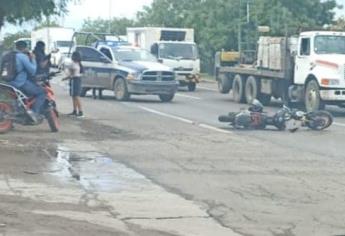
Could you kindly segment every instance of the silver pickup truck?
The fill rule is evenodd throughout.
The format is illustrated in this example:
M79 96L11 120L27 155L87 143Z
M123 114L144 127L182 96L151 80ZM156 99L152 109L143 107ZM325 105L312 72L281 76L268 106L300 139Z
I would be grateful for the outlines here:
M82 97L89 89L112 90L117 100L124 101L129 100L130 95L158 95L161 101L168 102L173 99L178 87L178 83L175 77L174 71L168 67L158 63L156 58L146 51L138 48L126 46L111 47L106 45L99 45L97 48L85 46L78 46L73 50L80 52L82 57L82 62L84 69L82 84Z

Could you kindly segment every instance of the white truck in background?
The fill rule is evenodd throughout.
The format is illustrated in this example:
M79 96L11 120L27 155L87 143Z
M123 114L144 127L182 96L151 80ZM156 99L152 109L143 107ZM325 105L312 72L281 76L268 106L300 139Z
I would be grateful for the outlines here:
M345 32L319 31L314 31L310 32L303 32L297 37L260 37L258 45L258 52L255 64L243 64L238 60L239 56L237 52L221 52L216 55L216 63L215 67L219 90L222 93L228 93L232 90L234 101L251 103L254 99L258 99L265 104L270 103L271 97L280 98L287 103L303 103L307 111L315 111L324 108L325 105L337 105L341 107L345 107Z
M51 62L53 66L59 66L65 56L68 54L69 50L74 43L72 39L74 32L74 28L54 27L46 27L33 31L31 34L31 40L33 49L38 41L43 41L46 46L46 52L47 54L51 53Z
M143 48L151 52L163 64L168 66L174 70L178 79L180 86L188 86L189 91L195 91L196 85L200 80L200 61L197 46L194 40L194 29L180 28L168 28L146 27L141 28L127 28L127 38L128 42L135 46Z

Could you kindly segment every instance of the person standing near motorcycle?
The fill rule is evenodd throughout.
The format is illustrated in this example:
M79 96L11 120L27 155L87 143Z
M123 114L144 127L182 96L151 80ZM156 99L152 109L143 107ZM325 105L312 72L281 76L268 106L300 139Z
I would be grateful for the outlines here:
M37 122L40 118L41 108L44 103L46 95L44 90L29 78L36 74L37 66L34 54L30 53L27 48L27 43L24 41L18 41L15 43L16 49L16 76L13 81L9 82L9 84L22 91L26 95L31 97L35 97L35 101L33 105L32 111L29 111L31 117L34 122Z
M73 106L73 112L69 114L75 116L79 117L83 117L84 116L80 99L81 89L82 89L81 84L82 83L81 79L83 71L83 67L81 63L81 55L80 53L76 51L72 53L72 63L69 67L67 71L67 77L62 80L69 80L70 90L70 94L72 98Z

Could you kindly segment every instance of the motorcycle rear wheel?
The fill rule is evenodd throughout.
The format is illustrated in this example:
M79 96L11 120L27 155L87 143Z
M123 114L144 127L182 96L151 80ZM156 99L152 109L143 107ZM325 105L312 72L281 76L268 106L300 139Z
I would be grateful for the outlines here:
M45 115L48 122L49 126L51 130L51 132L57 132L59 131L60 123L59 125L58 115L57 111L54 109L49 109L46 113Z
M9 119L4 119L0 117L0 134L6 133L11 129L13 124L13 120ZM9 104L1 102L0 103L0 113L3 114L7 114L12 112L12 108Z
M331 114L329 112L325 111L318 111L310 113L307 116L308 120L306 124L310 129L318 131L323 130L329 127L333 122L333 118Z

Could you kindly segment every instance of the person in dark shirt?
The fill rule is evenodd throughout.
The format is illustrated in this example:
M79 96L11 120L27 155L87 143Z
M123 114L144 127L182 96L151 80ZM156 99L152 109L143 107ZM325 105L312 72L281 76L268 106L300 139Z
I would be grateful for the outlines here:
M37 69L36 74L39 75L45 74L47 75L49 74L49 70L51 65L50 60L50 54L48 55L45 54L45 43L42 41L38 41L36 44L34 49L33 52L35 56L37 65Z

